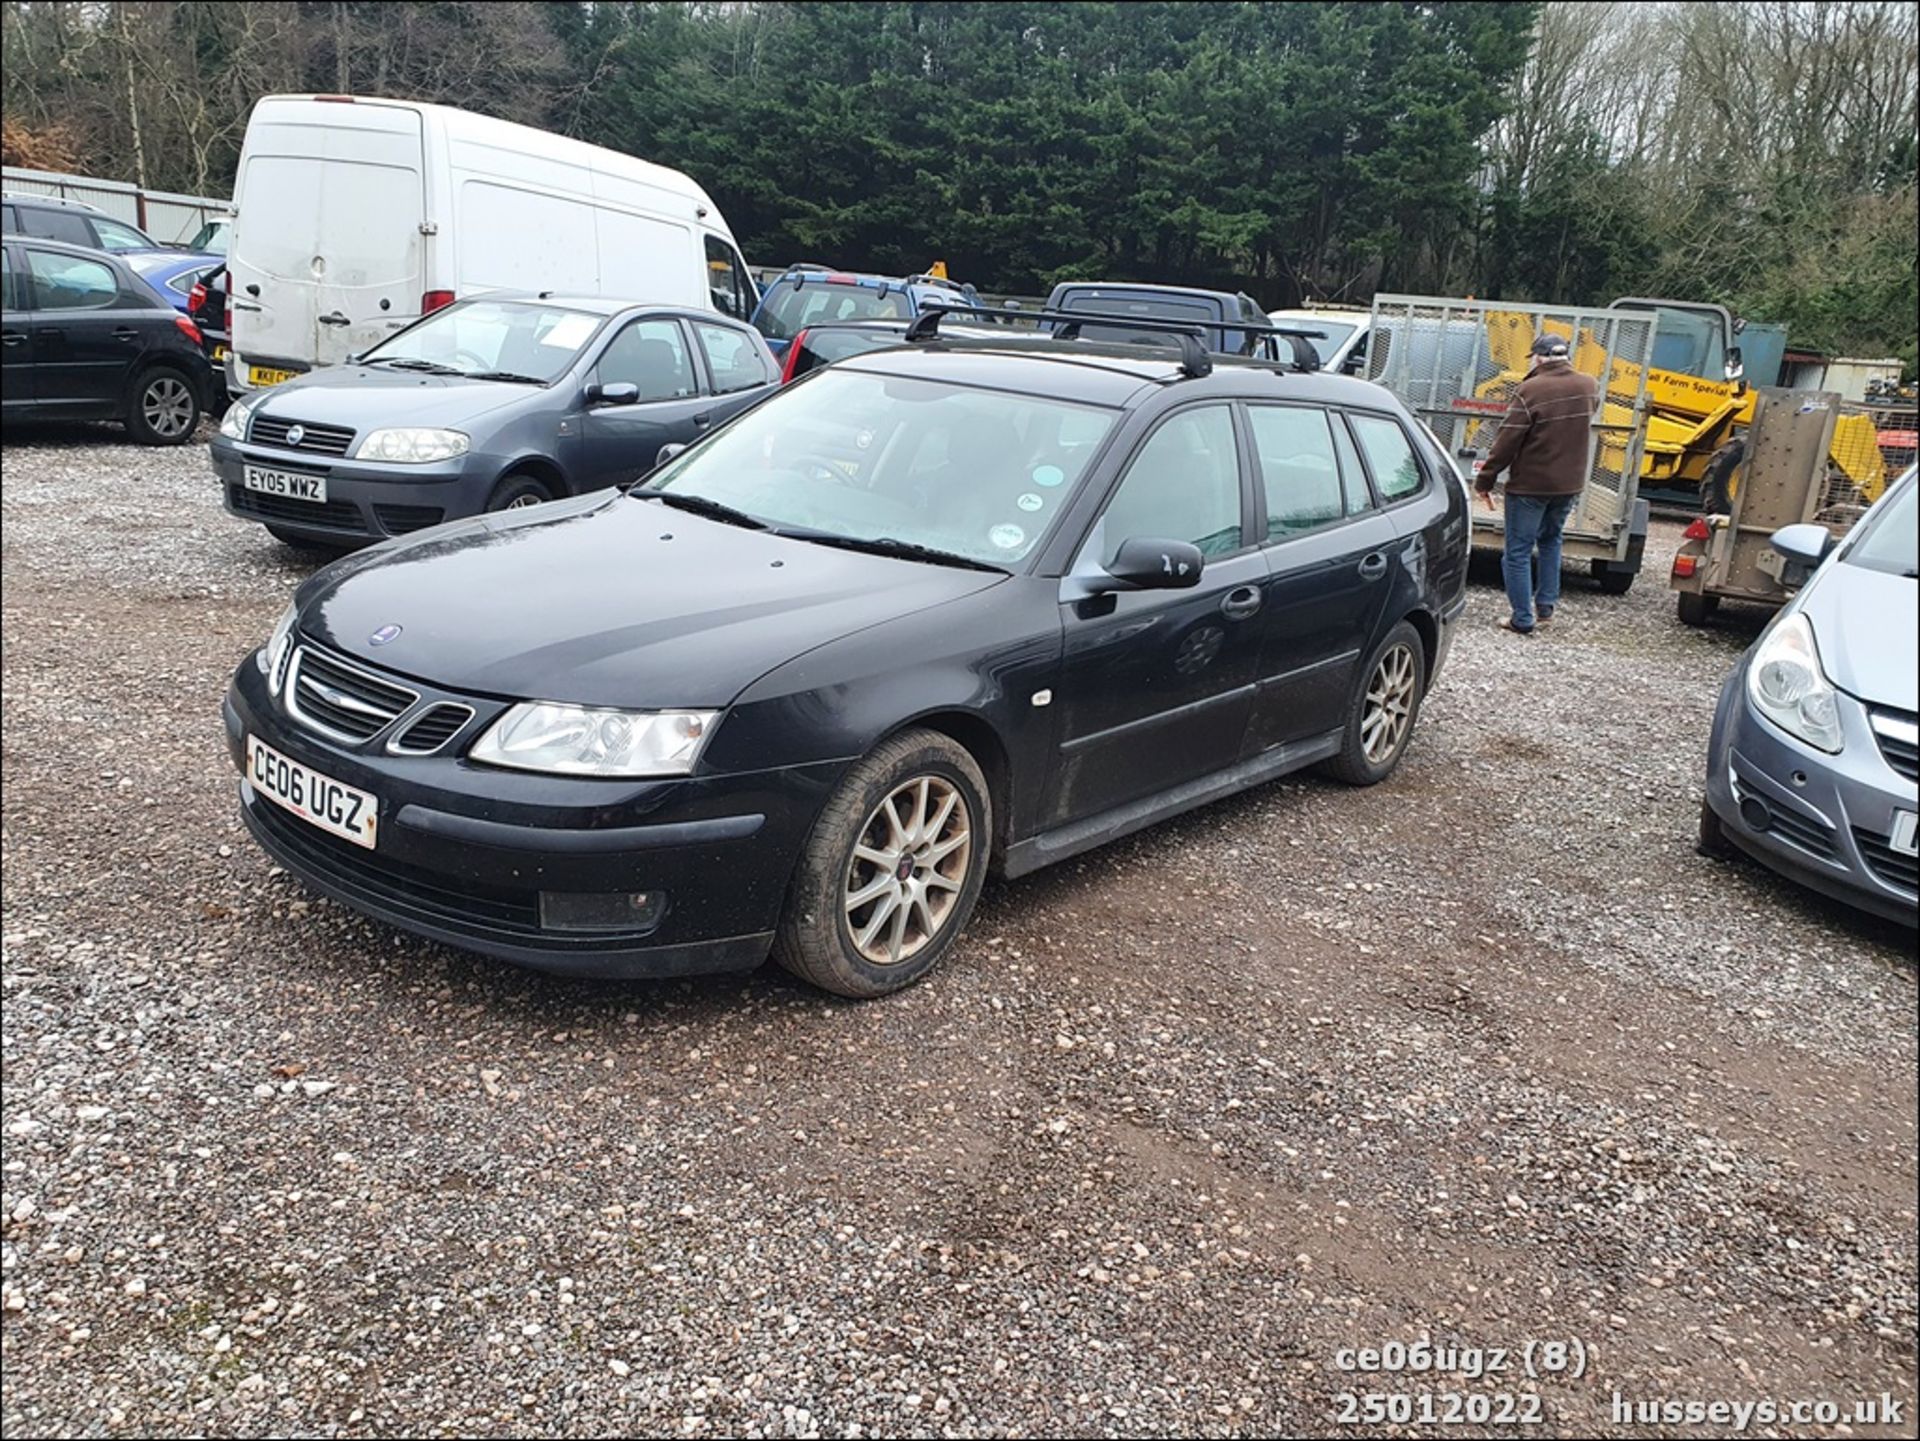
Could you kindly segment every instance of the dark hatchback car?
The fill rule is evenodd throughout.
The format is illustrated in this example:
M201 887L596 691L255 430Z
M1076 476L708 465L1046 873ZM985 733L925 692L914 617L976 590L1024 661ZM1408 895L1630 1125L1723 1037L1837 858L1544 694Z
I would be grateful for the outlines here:
M1390 394L1360 381L1186 354L1048 341L961 342L921 336L914 344L840 361L785 389L624 493L610 491L443 528L338 562L308 579L266 644L238 667L223 713L246 823L272 857L325 895L419 934L546 970L631 977L754 967L768 955L835 993L871 997L916 981L956 942L990 865L1014 877L1315 762L1356 785L1381 781L1397 767L1465 602L1468 503L1448 459Z
M664 444L688 444L773 390L778 370L760 335L744 323L706 312L602 298L479 297L436 310L347 364L317 370L231 403L210 451L229 512L262 523L277 539L295 544L344 550L463 517L543 502L630 481L652 469Z
M119 258L91 249L9 234L0 245L4 260L4 316L0 320L0 388L6 419L120 420L133 440L148 445L180 445L193 435L213 383L198 331Z

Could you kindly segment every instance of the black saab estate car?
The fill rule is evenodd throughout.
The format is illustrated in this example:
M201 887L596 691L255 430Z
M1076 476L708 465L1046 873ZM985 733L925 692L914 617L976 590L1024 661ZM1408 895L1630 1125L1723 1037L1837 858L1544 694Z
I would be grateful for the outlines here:
M316 370L233 401L222 420L209 455L230 513L260 522L283 543L341 551L450 520L628 483L652 469L663 444L688 444L772 391L778 368L758 331L716 314L603 298L484 296L437 309L347 364Z
M1467 499L1448 457L1389 393L1349 378L1208 358L1189 335L1178 350L1044 340L942 341L934 315L907 344L821 368L664 464L640 484L462 522L380 545L318 571L232 683L224 718L246 823L269 854L316 889L364 913L453 945L553 971L626 977L751 968L768 956L834 993L874 997L918 980L957 942L990 866L1014 877L1315 762L1355 785L1382 781L1400 761L1465 601Z

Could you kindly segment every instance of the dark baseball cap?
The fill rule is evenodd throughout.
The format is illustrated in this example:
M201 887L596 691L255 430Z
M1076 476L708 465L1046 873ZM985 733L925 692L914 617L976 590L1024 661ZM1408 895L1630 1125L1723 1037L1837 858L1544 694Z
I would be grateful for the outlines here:
M1533 343L1530 350L1531 355L1545 358L1564 359L1568 357L1570 352L1567 340L1561 337L1549 334L1538 337Z

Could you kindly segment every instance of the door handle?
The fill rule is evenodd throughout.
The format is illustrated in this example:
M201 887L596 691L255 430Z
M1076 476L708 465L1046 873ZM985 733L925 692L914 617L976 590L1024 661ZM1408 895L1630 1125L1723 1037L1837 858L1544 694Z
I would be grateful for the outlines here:
M1261 608L1263 597L1259 588L1251 585L1236 588L1223 597L1219 607L1223 615L1232 620L1241 620L1251 617Z
M319 323L335 326L345 326L351 323L349 317L337 311L331 314L317 317Z
M138 339L138 331L129 327L119 327L112 332L115 339L124 342L131 342Z
M712 417L710 413L693 416L692 423L698 428L704 429L710 426L712 422Z
M1365 557L1359 564L1359 573L1363 579L1370 580L1378 579L1385 574L1388 568L1388 559L1384 553L1376 552Z
M28 338L23 333L15 332L7 332L0 336L0 345L12 347L24 344Z

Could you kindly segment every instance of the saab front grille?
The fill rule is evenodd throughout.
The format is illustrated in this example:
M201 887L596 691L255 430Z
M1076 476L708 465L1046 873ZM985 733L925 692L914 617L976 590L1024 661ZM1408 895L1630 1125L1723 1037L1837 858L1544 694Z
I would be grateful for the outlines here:
M1862 857L1877 876L1890 885L1912 894L1920 891L1920 858L1895 851L1888 843L1888 838L1856 827L1852 833Z
M389 744L389 749L399 753L423 755L437 751L455 736L475 714L471 707L443 701L430 707Z
M362 741L377 735L416 702L418 694L329 652L304 644L295 653L289 677L288 702L291 714L318 730L341 739Z
M351 448L356 433L352 429L257 414L251 420L248 437L251 443L283 449L333 456L346 456Z

